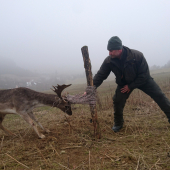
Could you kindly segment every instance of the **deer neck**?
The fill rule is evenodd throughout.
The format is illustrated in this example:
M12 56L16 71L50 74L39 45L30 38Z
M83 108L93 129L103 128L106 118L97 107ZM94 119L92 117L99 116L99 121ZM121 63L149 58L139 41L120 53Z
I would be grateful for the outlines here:
M39 93L35 93L33 97L34 101L37 101L37 104L34 105L40 106L43 105L54 106L58 104L59 102L59 97L58 99L57 95L51 94Z

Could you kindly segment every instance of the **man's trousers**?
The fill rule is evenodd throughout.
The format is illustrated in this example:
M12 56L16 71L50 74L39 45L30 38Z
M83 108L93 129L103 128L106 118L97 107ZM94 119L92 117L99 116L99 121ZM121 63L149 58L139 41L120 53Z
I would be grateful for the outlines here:
M165 95L160 88L152 78L151 78L143 85L138 88L150 96L158 105L165 114L167 117L170 124L170 102L168 98ZM113 97L114 111L114 122L116 126L124 125L123 124L124 120L123 119L123 111L126 101L133 90L132 90L128 93L121 93L120 89L124 87L117 86L117 88Z

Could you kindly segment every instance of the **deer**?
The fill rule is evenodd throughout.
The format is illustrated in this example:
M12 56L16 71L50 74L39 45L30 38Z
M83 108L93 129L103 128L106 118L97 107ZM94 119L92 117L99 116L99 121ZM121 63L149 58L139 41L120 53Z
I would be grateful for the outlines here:
M11 89L4 90L0 90L0 128L6 133L10 135L15 135L10 131L3 127L2 123L4 119L7 114L16 114L20 116L22 118L29 124L33 127L34 130L37 134L39 138L46 138L44 137L46 136L39 132L34 122L36 122L45 132L49 133L50 131L42 126L33 113L33 109L37 107L40 107L46 105L53 107L56 107L60 109L69 115L72 115L71 105L66 96L61 96L61 93L65 88L70 86L72 84L66 85L65 84L61 85L53 86L53 91L57 94L48 94L40 92L35 91L28 88L22 87Z

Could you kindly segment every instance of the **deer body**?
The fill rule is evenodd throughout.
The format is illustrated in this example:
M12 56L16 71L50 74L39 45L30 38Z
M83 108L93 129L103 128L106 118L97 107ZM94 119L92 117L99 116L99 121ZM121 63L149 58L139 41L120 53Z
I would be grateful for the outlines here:
M24 120L32 126L37 134L40 138L44 138L45 136L39 132L37 128L34 123L34 120L44 131L49 132L49 130L45 129L36 118L32 112L34 108L46 105L59 108L64 112L65 112L70 115L72 114L71 108L70 104L66 101L63 101L61 97L54 94L48 94L37 92L28 88L20 87L20 88L4 90L0 90L0 128L9 134L13 133L3 127L2 122L5 117L6 114L17 114L21 116Z

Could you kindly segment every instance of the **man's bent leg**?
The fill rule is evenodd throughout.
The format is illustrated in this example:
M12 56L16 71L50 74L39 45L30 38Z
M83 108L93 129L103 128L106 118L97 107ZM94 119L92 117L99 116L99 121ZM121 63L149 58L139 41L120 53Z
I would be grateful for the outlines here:
M170 102L169 100L165 95L160 88L153 79L149 79L147 83L141 87L138 89L140 89L151 97L159 106L166 115L168 119L168 120L170 124Z
M131 91L128 93L121 93L120 89L124 87L117 86L117 88L115 92L115 95L113 96L114 112L114 126L111 128L116 132L118 132L123 126L124 121L123 116L123 111L126 101L127 100L129 96L132 91Z

